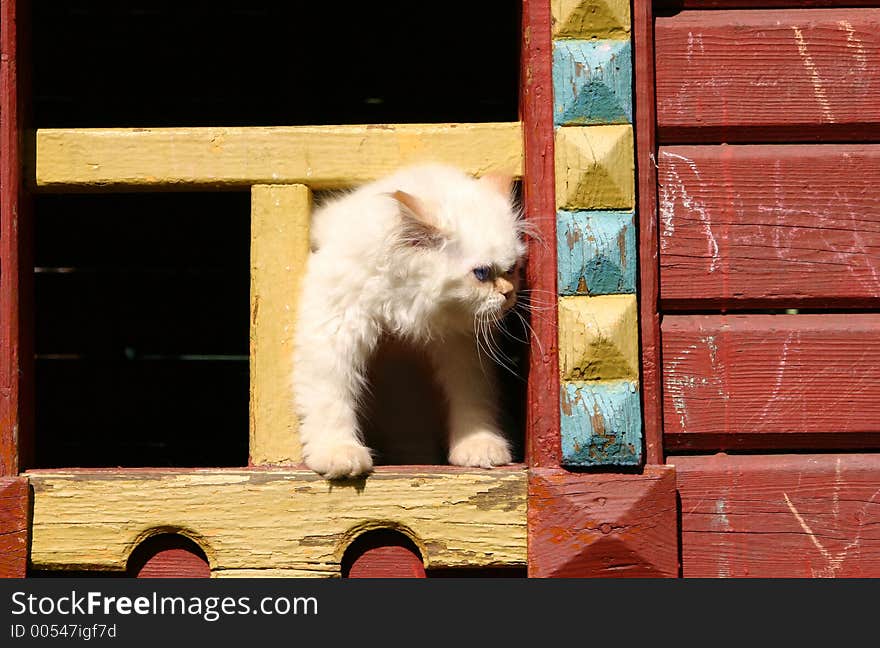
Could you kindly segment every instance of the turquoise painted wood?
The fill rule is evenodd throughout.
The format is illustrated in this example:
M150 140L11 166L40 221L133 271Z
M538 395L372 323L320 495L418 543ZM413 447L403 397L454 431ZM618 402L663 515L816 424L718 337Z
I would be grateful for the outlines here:
M558 288L560 295L587 295L628 294L636 292L636 237L633 211L570 211L560 210L557 214L557 228Z
M558 125L616 124L632 122L632 66L630 42L625 40L557 40L553 45L554 124Z
M561 395L561 431L562 465L570 467L625 466L639 465L642 460L642 429L639 394L636 384L630 381L598 381L594 382L567 382L562 384Z

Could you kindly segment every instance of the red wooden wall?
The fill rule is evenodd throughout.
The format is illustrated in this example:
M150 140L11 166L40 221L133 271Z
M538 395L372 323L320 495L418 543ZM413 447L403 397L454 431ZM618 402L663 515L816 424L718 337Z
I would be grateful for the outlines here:
M653 304L661 318L662 385L654 392L662 406L663 439L668 463L675 465L680 502L682 575L687 576L880 576L880 453L880 355L880 143L880 10L867 3L802 2L779 0L686 0L655 3L656 124L652 134L641 124L640 137L657 137L655 220L641 231L659 254L659 294Z

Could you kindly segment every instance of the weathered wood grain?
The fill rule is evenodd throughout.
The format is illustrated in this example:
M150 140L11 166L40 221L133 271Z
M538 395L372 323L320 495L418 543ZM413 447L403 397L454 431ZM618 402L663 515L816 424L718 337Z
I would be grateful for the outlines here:
M674 466L681 503L682 573L686 577L880 577L880 454L825 454L814 455L670 456L667 461Z
M805 141L825 138L862 140L880 135L880 9L844 9L812 10L795 9L758 11L686 11L656 20L656 67L657 119L659 134L662 141Z
M880 448L880 314L803 314L795 315L744 315L666 316L662 323L664 376L664 422L666 449L772 448L778 450L820 448Z
M599 40L556 40L553 45L554 123L558 125L613 124L630 123L632 119L632 62L630 41L603 39Z
M547 295L551 306L539 317L533 317L530 323L536 334L529 347L529 371L527 387L526 432L526 459L530 466L558 466L560 454L559 425L559 385L557 317L553 302L557 293L556 217L552 77L551 17L550 4L544 0L524 0L522 13L521 80L520 106L523 123L524 168L523 189L523 205L526 216L537 229L539 236L530 238L526 271L527 283L534 295Z
M630 0L550 0L553 30L553 36L560 39L575 38L626 38L630 30Z
M877 0L655 0L654 2L659 12L666 11L679 11L683 9L723 9L727 8L748 9L783 8L804 8L811 7L820 8L827 7L831 8L848 7L876 7L878 4Z
M624 379L638 380L639 371L638 358L638 319L636 295L604 295L593 297L563 297L559 299L558 315L559 319L559 348L561 377L565 381Z
M529 479L529 577L674 577L678 575L677 518L674 469L669 466L647 466L642 474L577 474L558 470L540 469L531 471Z
M521 469L478 470L425 468L396 471L380 469L368 479L330 483L311 472L275 469L115 470L44 471L28 473L34 492L31 561L37 569L87 569L124 570L131 550L155 533L178 533L193 540L204 551L214 574L232 576L229 570L294 570L328 576L339 576L341 558L351 542L366 531L388 528L404 533L418 546L427 567L522 566L526 559L526 473Z
M23 578L26 574L28 562L29 522L30 504L28 482L23 478L0 478L0 578Z
M636 136L638 253L639 257L638 287L641 378L646 460L650 464L663 464L663 456L660 342L658 232L657 219L656 136L656 118L654 54L654 25L653 2L646 0L637 0L633 6L633 22L635 105L634 127Z
M636 236L633 211L570 211L560 210L557 215L558 290L561 295L592 295L634 293L637 273Z
M523 151L522 130L520 123L482 123L275 127L114 129L43 129L36 131L36 186L42 190L102 191L129 188L165 190L204 188L239 188L259 184L301 184L321 189L351 186L386 175L403 164L427 161L451 163L479 176L495 170L521 176Z
M250 464L298 464L301 460L301 448L298 435L298 420L292 404L291 378L293 367L293 336L296 323L299 287L309 252L309 230L311 210L311 191L304 185L257 185L252 188L251 234L250 429Z
M565 126L557 129L555 138L556 180L556 199L558 208L568 210L599 209L632 209L634 205L634 158L632 125L604 125L600 126Z
M23 182L23 139L27 118L29 64L27 42L29 4L14 0L1 0L0 5L0 263L2 267L0 274L0 476L15 476L31 459L33 444L31 419L33 374L32 369L33 352L29 282L32 278L30 199Z
M563 383L561 390L561 425L562 465L570 467L631 466L640 465L642 460L642 429L638 385L631 381L599 381Z
M880 145L755 145L751 146L681 146L661 148L659 158L661 300L664 308L835 306L876 306L880 303L880 161Z

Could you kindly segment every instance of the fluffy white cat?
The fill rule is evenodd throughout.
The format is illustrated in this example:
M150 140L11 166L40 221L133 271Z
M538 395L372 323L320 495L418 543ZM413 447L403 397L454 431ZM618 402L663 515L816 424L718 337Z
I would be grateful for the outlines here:
M408 167L327 203L313 213L311 251L303 282L294 347L293 391L295 407L301 419L300 434L306 466L330 479L353 477L369 472L373 465L371 453L362 440L357 423L356 408L365 388L365 368L381 337L389 334L425 346L449 402L449 463L487 468L511 462L511 450L496 421L496 399L491 363L481 361L479 348L491 349L491 330L516 302L520 264L526 248L521 236L526 226L512 203L510 178L494 175L476 179L457 169L437 164Z

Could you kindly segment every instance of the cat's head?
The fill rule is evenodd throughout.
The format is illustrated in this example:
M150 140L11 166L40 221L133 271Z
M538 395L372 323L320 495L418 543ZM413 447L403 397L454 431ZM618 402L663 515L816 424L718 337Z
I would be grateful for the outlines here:
M491 174L477 179L447 167L429 167L409 178L409 183L390 194L398 203L401 215L401 242L419 254L420 262L428 266L433 274L437 300L477 320L494 321L515 305L526 247L523 239L524 223L513 201L512 180L510 176Z

